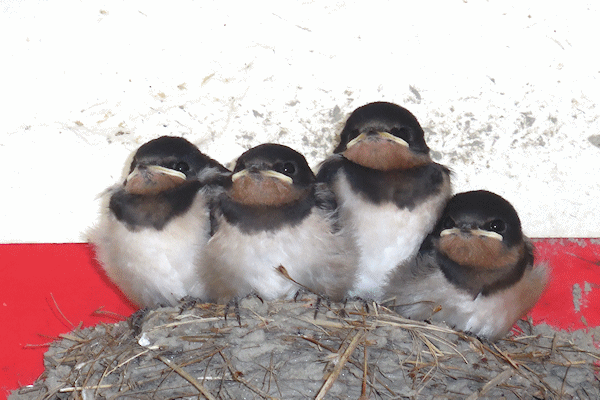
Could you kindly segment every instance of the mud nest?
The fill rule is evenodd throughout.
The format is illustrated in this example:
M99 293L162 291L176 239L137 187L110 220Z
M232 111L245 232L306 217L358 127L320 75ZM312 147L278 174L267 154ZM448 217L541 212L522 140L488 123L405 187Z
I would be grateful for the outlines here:
M224 307L210 304L152 310L134 324L128 321L75 330L53 343L45 356L46 371L34 385L16 390L9 399L196 399L200 398L217 399L415 399L600 399L599 369L600 353L594 345L592 332L557 332L546 326L533 326L526 321L519 321L520 331L496 343L486 342L439 324L429 324L405 319L383 307L367 312L362 304L323 306L315 320L315 298L307 297L298 302L288 301L262 303L255 298L241 301L241 327L233 314L224 320Z

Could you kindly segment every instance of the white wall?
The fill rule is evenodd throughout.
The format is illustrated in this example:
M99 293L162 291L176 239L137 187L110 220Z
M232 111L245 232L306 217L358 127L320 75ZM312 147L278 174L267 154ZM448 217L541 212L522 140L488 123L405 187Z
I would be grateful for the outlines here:
M549 2L541 1L346 1L342 2L260 1L247 2L201 1L154 2L138 1L4 1L0 5L1 83L0 166L3 173L0 215L0 242L71 242L84 240L83 232L95 221L99 205L94 196L119 178L126 157L146 140L162 135L184 135L208 154L226 164L249 147L269 141L290 145L305 154L313 167L331 151L345 119L353 109L370 101L387 100L405 106L419 118L435 159L453 168L456 191L484 188L505 196L519 211L527 234L534 237L600 237L600 59L598 47L600 11L594 1Z

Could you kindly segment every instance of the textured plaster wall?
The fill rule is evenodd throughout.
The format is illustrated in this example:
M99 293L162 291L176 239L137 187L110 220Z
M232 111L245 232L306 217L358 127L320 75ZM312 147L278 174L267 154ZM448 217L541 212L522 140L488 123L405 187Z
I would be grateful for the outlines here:
M600 60L597 49L600 14L596 2L453 1L413 2L387 1L300 2L264 1L245 2L201 1L156 2L138 1L4 1L0 3L1 74L0 165L2 172L0 242L69 242L85 240L84 231L95 221L99 205L94 196L120 178L126 157L146 140L162 135L183 135L220 162L227 163L252 146L269 141L290 145L305 154L313 167L331 152L345 119L353 109L370 101L384 100L399 103L413 112L423 125L434 159L452 168L456 191L484 188L505 196L519 210L526 233L535 237L600 237Z

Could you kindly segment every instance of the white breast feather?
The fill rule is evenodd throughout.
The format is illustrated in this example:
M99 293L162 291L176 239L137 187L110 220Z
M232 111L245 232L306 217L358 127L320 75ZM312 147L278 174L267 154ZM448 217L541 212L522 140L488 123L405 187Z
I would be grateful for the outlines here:
M196 196L189 210L184 214L171 219L160 232L153 228L143 228L133 232L128 230L125 225L116 219L106 205L103 210L98 226L91 230L90 239L96 246L97 256L110 279L115 282L130 299L141 306L174 305L184 296L205 298L205 290L196 269L196 259L208 240L210 226L208 210L201 190ZM110 191L103 196L110 197Z
M282 264L293 279L314 290L329 294L349 288L354 277L351 270L354 265L353 253L346 237L339 233L332 233L330 223L320 212L313 210L309 216L296 226L290 226L274 231L264 231L253 233L244 233L237 227L228 223L222 217L218 230L208 243L204 257L203 274L211 284L209 288L213 300L221 302L229 301L231 296L244 296L253 291L265 300L281 298L290 298L300 289L275 270Z
M422 279L411 280L403 287L395 289L396 295L396 304L403 304L400 313L405 317L416 319L430 319L434 321L443 321L455 329L471 333L479 337L495 340L507 334L517 320L521 317L538 301L547 281L547 269L545 265L537 265L534 269L527 269L521 280L512 286L487 296L478 295L476 298L450 284L444 277L442 272L438 271ZM432 311L439 306L439 311L432 315Z
M411 210L398 208L395 204L389 203L376 205L365 200L350 188L350 184L342 174L336 183L336 190L340 204L343 225L353 232L359 253L359 264L358 279L350 295L355 296L367 297L378 301L382 300L384 286L389 272L403 261L408 259L416 253L425 237L433 228L451 191L448 182L441 195L431 196Z

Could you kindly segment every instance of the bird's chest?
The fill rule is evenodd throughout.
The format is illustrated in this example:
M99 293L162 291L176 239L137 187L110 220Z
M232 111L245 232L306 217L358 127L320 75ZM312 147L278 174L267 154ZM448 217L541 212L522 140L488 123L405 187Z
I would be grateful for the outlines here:
M508 330L517 317L513 317L510 305L510 299L505 298L507 296L497 295L488 296L478 295L475 299L469 294L457 289L447 291L447 297L438 299L441 309L439 312L433 315L432 320L445 322L457 329L469 332L480 337L494 338Z
M285 267L291 277L299 281L320 259L325 257L327 238L329 231L326 225L313 213L299 224L292 226L287 226L274 230L251 232L246 232L222 219L219 229L211 239L208 246L210 253L220 258L219 268L226 270L228 274L239 278L240 282L246 282L258 293L266 299L276 298L295 294L297 288L294 284L280 274L276 269L280 265Z
M208 239L208 227L207 218L199 218L189 214L186 218L182 217L173 219L165 228L159 231L151 228L147 228L136 232L122 232L122 235L117 235L118 240L124 243L128 243L127 247L123 247L126 252L129 266L147 269L150 265L154 267L154 272L159 279L164 274L172 273L174 269L179 272L191 270L198 252Z
M406 207L402 208L391 202L373 203L352 189L346 179L343 177L337 181L336 191L340 200L342 220L344 225L351 229L360 253L361 264L364 268L387 271L414 254L427 234L432 230L439 212L441 200L434 196L423 200L410 209Z

